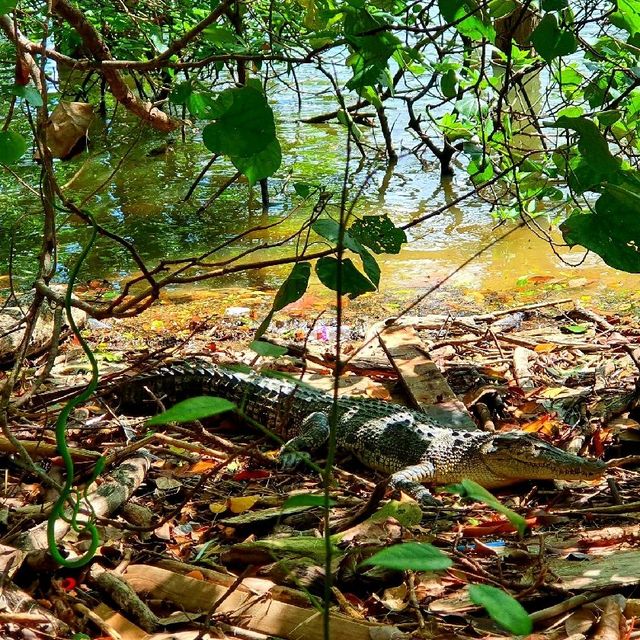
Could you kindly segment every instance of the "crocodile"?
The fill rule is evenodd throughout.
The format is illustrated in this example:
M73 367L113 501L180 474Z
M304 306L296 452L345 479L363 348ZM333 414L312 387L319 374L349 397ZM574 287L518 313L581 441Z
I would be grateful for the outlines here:
M424 485L444 485L470 479L487 488L496 488L530 480L581 480L599 478L607 468L604 462L574 455L521 431L501 433L447 428L420 411L382 400L339 396L334 406L333 396L293 380L255 374L197 361L182 361L164 365L145 374L127 379L118 392L121 411L134 410L139 416L148 414L160 398L166 405L191 397L202 395L222 397L235 403L242 415L268 429L285 441L279 455L284 466L291 466L303 456L323 445L329 438L331 416L334 410L336 443L338 448L351 453L367 467L390 474L389 487L408 493L424 506L431 507L440 504Z

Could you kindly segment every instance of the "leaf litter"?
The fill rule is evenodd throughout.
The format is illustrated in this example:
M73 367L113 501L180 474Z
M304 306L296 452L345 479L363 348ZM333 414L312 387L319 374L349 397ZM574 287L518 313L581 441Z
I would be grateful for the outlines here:
M522 428L573 452L615 458L603 482L526 484L494 493L506 515L498 513L493 503L440 492L445 508L421 519L415 503L405 495L390 496L370 515L354 521L382 477L339 455L330 507L333 595L332 638L511 637L499 623L502 593L515 597L529 614L539 637L631 637L640 602L634 597L640 578L638 477L640 418L635 344L640 328L632 316L601 316L570 304L548 304L539 308L514 308L512 313L441 315L427 312L398 320L401 337L433 363L443 377L435 392L428 388L433 379L404 379L414 402L438 404L446 387L471 410L477 424L503 430ZM11 633L26 627L63 637L70 631L134 638L160 637L164 628L194 638L213 630L234 637L322 637L317 607L325 583L322 480L310 470L282 471L276 464L275 445L227 415L201 422L160 426L151 434L145 421L116 416L98 399L72 417L68 438L82 478L88 478L97 453L107 454L109 476L100 484L121 483L129 489L101 511L99 555L88 571L52 570L38 549L38 522L52 495L48 487L13 463L9 441L0 441L6 460L6 489L0 516L4 533L3 576L33 609L27 618L9 604L2 622ZM238 292L215 303L231 311L211 313L209 298L159 305L136 319L110 320L107 327L92 327L86 332L100 358L103 380L118 379L124 366L142 368L147 360L195 354L287 372L327 391L332 387L334 325L318 322L318 307L310 296L289 315L281 311L262 340L287 348L278 358L253 353L247 346L269 303L268 296ZM346 309L343 357L348 361L340 392L410 403L400 388L398 373L376 339L361 349L378 317L352 303ZM60 409L63 390L80 386L88 373L75 344L66 342L44 390L16 417L11 429L53 479L59 478L60 461L52 451L51 416ZM140 445L150 454L133 483L125 454L134 455ZM73 531L63 539L66 553L81 555L88 542ZM507 515L515 512L527 527L521 537ZM400 374L406 376L401 354L394 353ZM402 562L393 562L394 548L403 549ZM443 406L444 416L455 416L454 406ZM375 558L391 553L391 560L375 563ZM412 548L422 549L411 566ZM519 618L514 628L527 632Z

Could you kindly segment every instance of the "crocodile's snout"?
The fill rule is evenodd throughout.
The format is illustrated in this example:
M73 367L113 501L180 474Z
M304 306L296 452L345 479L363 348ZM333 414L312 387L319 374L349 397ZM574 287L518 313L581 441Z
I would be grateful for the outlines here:
M530 435L520 432L513 432L505 434L497 434L484 450L484 461L494 474L505 478L570 480L579 479L594 479L603 475L608 465L602 461L583 458L567 452Z

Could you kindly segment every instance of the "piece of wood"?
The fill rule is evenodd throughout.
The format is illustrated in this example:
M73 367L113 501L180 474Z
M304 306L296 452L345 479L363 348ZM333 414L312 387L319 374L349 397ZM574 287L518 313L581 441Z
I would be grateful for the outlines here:
M379 335L380 344L388 356L397 372L408 395L415 406L426 413L432 414L434 406L451 414L451 421L443 415L443 421L450 422L452 427L472 430L477 428L474 422L463 403L459 400L438 368L428 355L427 347L412 327L390 327Z
M57 445L46 443L39 441L35 441L19 440L26 451L34 458L50 458L57 455ZM68 450L72 458L79 460L93 459L94 460L100 457L100 453L84 449L69 446ZM4 436L0 436L0 452L5 453L15 453L16 449L12 443Z
M38 618L32 617L28 625L26 620L22 621L25 626L38 628L42 626L47 636L63 638L68 636L70 630L67 624L55 616L47 609L35 601L32 597L9 580L4 580L2 586L3 613L10 618L0 620L0 635L4 637L1 623L12 622L17 623L20 615L26 613Z
M271 634L291 640L323 640L323 628L321 614L311 606L303 607L283 602L278 597L280 588L275 585L261 596L256 596L241 583L221 604L213 614L222 614L234 624L265 634ZM227 593L228 586L211 581L205 581L177 574L165 569L143 565L130 565L123 576L136 592L173 603L185 611L198 612L208 612L212 604ZM338 613L331 613L330 636L333 640L370 640L372 629L384 629L387 625L356 621ZM212 572L207 572L207 578L212 579ZM224 575L224 582L228 582L229 577Z
M515 379L520 389L527 391L533 389L535 386L533 375L531 371L530 364L531 359L536 353L522 346L516 346L513 352L513 369Z
M558 579L558 585L564 589L579 592L599 590L614 587L628 587L640 584L640 550L621 551L617 549L605 555L594 555L587 561L578 561L561 558L550 559L548 564L549 568Z
M109 515L122 506L133 494L144 480L150 464L149 458L144 455L138 455L127 459L109 473L99 487L86 496L86 501L91 507L86 506L81 509L78 519L79 523L87 520L87 513L100 517ZM14 547L28 552L48 549L47 527L48 523L44 522L19 535L13 543ZM70 524L62 519L58 519L55 525L55 540L60 540L70 531Z

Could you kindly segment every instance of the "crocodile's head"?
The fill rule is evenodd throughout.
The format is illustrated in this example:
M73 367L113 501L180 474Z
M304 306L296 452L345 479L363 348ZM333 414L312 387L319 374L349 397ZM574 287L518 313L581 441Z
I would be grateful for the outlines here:
M564 451L537 438L521 432L512 432L495 435L482 445L482 461L487 470L495 479L493 487L525 480L547 479L564 480L594 479L603 475L607 467L603 461L586 459Z

